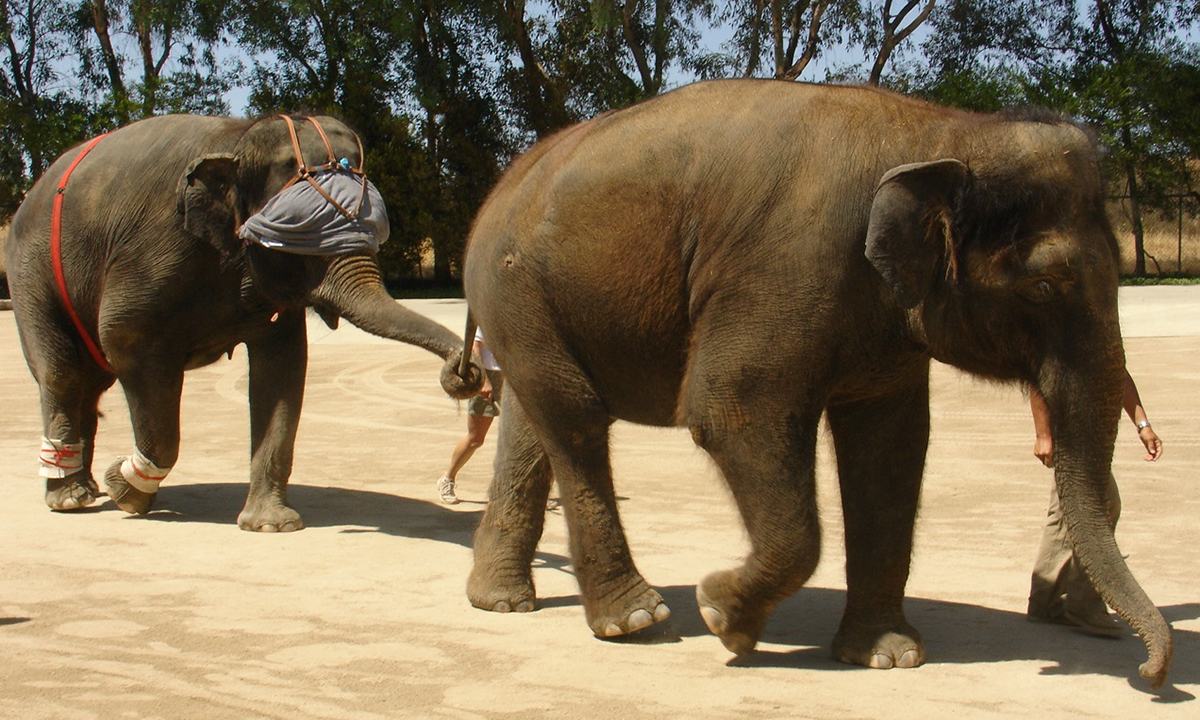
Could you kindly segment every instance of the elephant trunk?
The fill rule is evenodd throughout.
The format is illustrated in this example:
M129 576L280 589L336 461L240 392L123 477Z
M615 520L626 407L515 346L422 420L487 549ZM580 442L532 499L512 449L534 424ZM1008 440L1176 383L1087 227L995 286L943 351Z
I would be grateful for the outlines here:
M1169 670L1173 652L1170 626L1132 575L1117 546L1107 513L1107 493L1113 449L1119 420L1124 374L1119 343L1101 369L1084 372L1060 371L1045 367L1038 386L1049 407L1054 456L1055 478L1064 520L1076 557L1104 601L1136 631L1146 645L1149 658L1139 669L1141 676L1151 681L1154 688L1161 687Z
M445 370L450 368L457 370L464 342L446 327L397 303L384 287L375 257L368 253L353 253L333 258L311 292L311 300L318 308L331 309L361 329L375 335L424 348L447 361L440 382L452 397L471 397L482 384L482 372L473 364L463 376Z

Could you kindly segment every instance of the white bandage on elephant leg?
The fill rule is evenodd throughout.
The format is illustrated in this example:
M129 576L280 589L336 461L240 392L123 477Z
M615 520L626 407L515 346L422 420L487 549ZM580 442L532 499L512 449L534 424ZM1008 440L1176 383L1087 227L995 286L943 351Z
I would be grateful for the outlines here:
M39 475L44 478L63 478L82 470L84 443L67 443L61 440L53 440L43 437L39 458Z
M160 483L170 473L171 468L160 468L142 454L139 450L135 449L134 455L125 459L121 466L120 470L123 477L128 484L145 493L152 494L157 493Z

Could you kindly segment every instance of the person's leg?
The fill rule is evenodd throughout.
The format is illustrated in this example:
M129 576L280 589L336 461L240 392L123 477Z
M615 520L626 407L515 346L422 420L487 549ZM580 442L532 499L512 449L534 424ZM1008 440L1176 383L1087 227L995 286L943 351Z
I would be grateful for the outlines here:
M493 421L492 417L477 415L468 415L467 428L467 433L459 442L452 453L451 464L445 476L455 481L458 472L470 459L477 449L481 447Z
M1063 601L1067 592L1065 579L1066 569L1073 559L1073 549L1068 539L1059 504L1057 489L1052 487L1050 502L1036 560L1032 573L1027 615L1032 619L1049 620L1062 616L1063 610Z
M483 443L494 419L493 417L473 414L468 414L467 433L457 444L452 452L450 466L438 483L438 491L443 502L447 504L455 504L459 502L455 492L455 487L457 474Z
M1092 584L1085 571L1075 558L1061 513L1057 491L1053 490L1038 556L1032 573L1031 588L1027 613L1030 619L1071 625L1091 634L1106 637L1115 637L1122 634L1121 628ZM1109 522L1114 528L1120 514L1120 496L1111 472L1107 489Z

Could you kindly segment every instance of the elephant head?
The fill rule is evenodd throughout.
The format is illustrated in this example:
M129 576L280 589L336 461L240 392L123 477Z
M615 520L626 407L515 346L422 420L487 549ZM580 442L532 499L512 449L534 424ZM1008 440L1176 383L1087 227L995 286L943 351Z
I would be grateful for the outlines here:
M909 324L934 358L987 377L1024 383L1043 394L1050 411L1056 481L1064 516L1078 558L1104 600L1142 636L1150 656L1139 672L1160 685L1170 667L1172 648L1169 625L1136 582L1121 556L1105 514L1105 491L1121 409L1124 357L1117 312L1118 256L1116 240L1107 219L1097 150L1089 135L1067 122L1042 119L980 126L969 155L895 167L882 177L871 208L866 255L897 304L906 309Z
M207 154L190 161L177 184L178 206L185 230L211 244L227 260L242 259L255 290L276 306L313 306L332 328L340 316L369 333L422 347L446 359L457 357L463 342L446 328L396 303L383 286L374 248L359 247L331 254L297 254L240 241L237 230L282 190L303 178L297 170L313 164L339 161L351 168L362 168L363 158L357 135L337 119L321 117L312 122L296 122L282 118L265 118L251 122L229 152ZM469 395L481 385L482 373L473 367L462 377L448 379L458 395ZM386 237L386 214L382 234Z

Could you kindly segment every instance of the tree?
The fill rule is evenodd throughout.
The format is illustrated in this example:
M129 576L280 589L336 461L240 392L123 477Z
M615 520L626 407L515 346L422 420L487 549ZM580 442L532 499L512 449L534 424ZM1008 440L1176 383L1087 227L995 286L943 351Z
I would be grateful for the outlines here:
M165 111L228 113L223 96L229 89L237 70L223 68L216 58L215 49L220 42L230 9L229 3L221 0L89 0L79 5L74 15L73 31L80 50L81 77L89 81L96 90L107 94L102 106L117 125ZM129 65L135 65L139 71L129 74ZM136 56L132 63L127 54Z
M881 6L870 8L878 13L879 24L866 23L867 32L863 35L866 45L876 51L875 59L867 80L870 85L879 85L885 68L898 47L904 42L928 19L934 8L937 0L903 0L903 5L894 10L894 0L884 0Z
M68 11L65 3L58 0L3 0L0 4L0 38L3 42L3 61L0 65L0 216L6 219L14 212L31 184L60 153L94 128L93 120L86 105L68 91L69 85L61 76L59 69L68 57L67 42L57 29L64 26Z
M717 74L739 74L743 77L755 77L764 65L768 65L771 78L796 81L820 53L840 41L849 21L857 16L859 9L858 0L731 0L715 17L734 26L734 57L726 59L724 72L713 73L713 68L720 68L720 63L700 69L702 77Z
M1195 80L1200 71L1196 44L1186 39L1200 21L1200 5L1184 0L1093 0L1081 3L1058 0L1049 11L1042 10L1036 21L1015 46L1036 47L1037 64L1030 66L1029 96L1033 102L1061 108L1088 121L1096 129L1107 148L1111 176L1120 179L1112 192L1127 195L1135 248L1135 274L1145 274L1144 212L1148 209L1171 210L1176 202L1169 195L1191 188L1191 175L1200 140L1195 121L1194 103L1197 95Z
M471 220L499 175L502 161L514 151L500 115L499 104L490 89L496 82L495 69L480 58L489 59L488 40L479 31L485 17L472 2L449 3L429 1L410 3L403 63L422 113L416 121L424 139L426 160L435 184L424 196L430 224L424 235L432 240L435 280L445 283L451 280L453 264L459 264Z
M393 279L412 271L425 238L432 240L436 280L449 283L473 215L499 173L500 164L513 150L492 89L497 84L494 59L497 43L479 3L459 1L408 0L404 2L335 0L255 1L240 2L237 35L243 44L268 61L256 61L252 74L251 107L260 112L307 110L339 115L359 132L368 154L368 174L387 200L393 239L381 248L380 259L385 275Z
M695 27L698 19L711 13L713 0L548 0L541 15L531 16L524 0L494 0L482 4L491 7L501 46L496 59L501 68L501 81L507 93L509 110L520 122L521 129L541 138L574 121L648 98L666 89L671 68L683 69L694 66L699 37Z
M870 58L871 68L863 79L870 84L879 85L885 69L895 53L929 17L935 5L935 0L908 0L896 8L892 0L877 3L866 0L728 0L716 18L733 26L732 56L705 56L697 68L701 78L737 74L746 77L757 76L766 65L768 76L784 80L798 80L812 62L823 54L860 48L864 58Z
M1076 26L1075 33L1080 51L1066 73L1075 96L1062 102L1100 125L1113 152L1112 162L1120 168L1130 205L1130 216L1135 242L1135 275L1146 275L1143 203L1161 204L1164 194L1163 182L1172 183L1188 179L1189 162L1195 155L1181 156L1171 150L1191 145L1190 151L1196 151L1195 139L1180 146L1161 132L1164 106L1174 105L1177 88L1161 81L1168 77L1187 77L1187 62L1180 59L1181 45L1174 32L1193 26L1200 18L1200 5L1186 0L1093 0L1089 9L1089 23Z
M518 68L511 68L501 75L513 94L515 111L522 117L522 123L540 139L578 119L567 108L567 93L561 78L553 76L541 59L541 50L535 38L537 25L527 17L526 0L495 0L490 6L492 20L497 28L498 38L503 45L513 48L520 64Z
M1191 186L1191 164L1200 148L1200 138L1195 119L1196 79L1200 72L1195 44L1185 40L1200 22L1200 6L1192 0L1058 0L1048 2L983 0L953 0L935 22L939 32L926 48L937 87L926 87L934 97L942 96L953 79L1003 77L1020 88L1013 94L1029 103L1053 107L1090 122L1109 151L1107 163L1120 182L1113 192L1128 195L1135 248L1135 274L1146 274L1143 215L1147 208L1169 209L1173 203L1169 196Z

